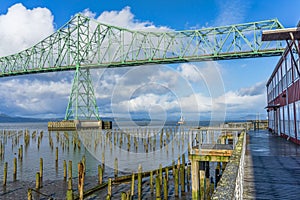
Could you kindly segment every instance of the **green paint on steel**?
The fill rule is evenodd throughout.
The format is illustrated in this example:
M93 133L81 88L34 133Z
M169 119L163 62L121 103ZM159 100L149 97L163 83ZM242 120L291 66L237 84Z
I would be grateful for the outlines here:
M33 46L18 53L0 58L0 77L13 76L26 74L41 73L59 71L75 70L75 75L67 109L65 119L95 119L100 120L99 115L91 79L89 69L94 68L105 68L133 66L151 64L158 64L179 63L193 61L219 60L271 56L276 56L282 54L284 47L281 42L261 42L261 30L266 30L279 29L284 28L277 19L234 25L211 28L205 28L196 30L153 32L130 30L101 23L97 21L81 15L77 15L61 28L48 37Z
M98 109L94 92L90 71L89 69L82 69L78 67L77 67L73 81L71 93L69 98L69 102L67 108L65 116L65 120L69 120L73 119L78 120L100 120Z
M175 63L179 62L198 61L230 59L245 58L280 55L283 51L285 43L277 42L261 42L261 30L279 29L284 28L277 19L241 24L210 28L206 28L195 30L156 32L151 32L131 30L104 24L81 15L76 16L54 33L32 47L18 53L8 56L0 58L0 77L36 73L71 70L76 70L76 66L80 65L80 68L117 67L132 66L150 64Z

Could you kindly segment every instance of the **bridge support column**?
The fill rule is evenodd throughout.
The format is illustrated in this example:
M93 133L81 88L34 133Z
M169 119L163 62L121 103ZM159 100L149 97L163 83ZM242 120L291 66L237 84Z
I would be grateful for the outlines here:
M83 69L78 66L77 67L75 73L74 79L73 80L71 92L68 105L65 116L65 120L72 120L70 119L79 120L83 119L86 120L100 120L99 114L93 87L91 75L89 69Z

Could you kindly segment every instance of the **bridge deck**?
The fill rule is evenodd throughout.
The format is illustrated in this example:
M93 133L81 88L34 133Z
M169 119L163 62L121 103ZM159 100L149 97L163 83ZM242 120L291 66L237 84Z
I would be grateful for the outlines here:
M300 195L300 147L282 138L273 135L264 130L265 131L254 132L250 132L247 141L247 146L245 158L244 190L244 199L299 199Z

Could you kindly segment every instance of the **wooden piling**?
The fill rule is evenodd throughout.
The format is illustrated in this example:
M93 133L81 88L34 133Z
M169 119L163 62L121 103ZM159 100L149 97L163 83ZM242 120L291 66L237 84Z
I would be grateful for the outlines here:
M40 181L42 184L43 176L43 158L40 158Z
M135 196L134 195L134 191L135 181L135 175L136 174L132 173L131 187L131 197Z
M119 159L115 158L114 165L114 174L115 178L118 177L118 160Z
M8 164L6 161L4 164L4 171L3 182L3 186L6 186L7 180L7 172Z
M102 184L103 180L103 170L101 166L102 165L98 165L98 181L100 185Z
M168 181L166 175L165 175L163 179L164 185L164 200L167 200L168 198Z
M161 192L160 177L158 176L156 176L156 200L160 200L161 198Z
M66 198L68 200L73 200L74 199L73 195L72 182L72 178L69 178L68 181L68 186Z
M127 200L127 196L126 192L121 192L121 200Z
M205 175L205 163L204 161L200 161L200 169L199 173L200 183L200 199L203 200L205 199L205 178L206 180Z
M68 171L68 177L72 179L72 162L73 161L69 160Z
M36 174L36 187L34 188L39 189L40 187L40 174L38 171Z
M138 199L141 200L142 198L142 168L141 163L138 168Z
M27 198L28 200L32 200L32 189L30 188L28 188L27 194Z
M187 166L187 170L186 181L188 191L190 191L190 184L191 170L191 166Z
M175 191L175 197L178 197L179 195L179 181L178 174L178 170L179 169L175 168L174 175L175 182L174 180L175 187L174 185L175 189L174 188Z
M65 180L67 180L67 164L65 159L63 162L64 179Z
M150 171L150 189L152 195L154 190L153 183L153 171Z
M82 161L78 163L78 183L79 199L82 200L83 200L84 184L84 165Z
M111 197L109 199L111 198L112 192L112 180L110 177L108 180L108 189L107 196Z
M185 192L185 169L184 171L185 166L182 164L180 167L180 180L181 188L181 192Z
M17 177L17 159L18 158L14 157L13 164L13 180L15 181Z
M104 174L105 168L105 152L102 152L102 168Z
M55 158L55 162L58 163L58 147L56 147L56 152L55 156L56 154Z
M192 173L191 171L192 187L192 199L199 199L199 161L195 160L191 160L191 164L192 164L191 169Z
M163 178L162 175L162 164L160 164L159 167L159 175L160 181L160 185L162 185Z

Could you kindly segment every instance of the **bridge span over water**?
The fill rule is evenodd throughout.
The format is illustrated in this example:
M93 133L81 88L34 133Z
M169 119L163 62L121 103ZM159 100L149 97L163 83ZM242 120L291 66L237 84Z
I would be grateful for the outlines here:
M155 32L140 30L131 30L101 23L81 15L77 15L51 35L33 46L18 53L0 58L0 77L14 76L18 75L62 71L75 70L73 84L65 117L66 120L100 119L90 73L90 69L95 68L103 68L122 67L142 65L179 63L193 61L200 61L234 59L274 56L282 55L285 45L279 41L266 42L261 42L262 30L282 29L283 27L277 19L241 24L218 27L205 28L194 30Z

